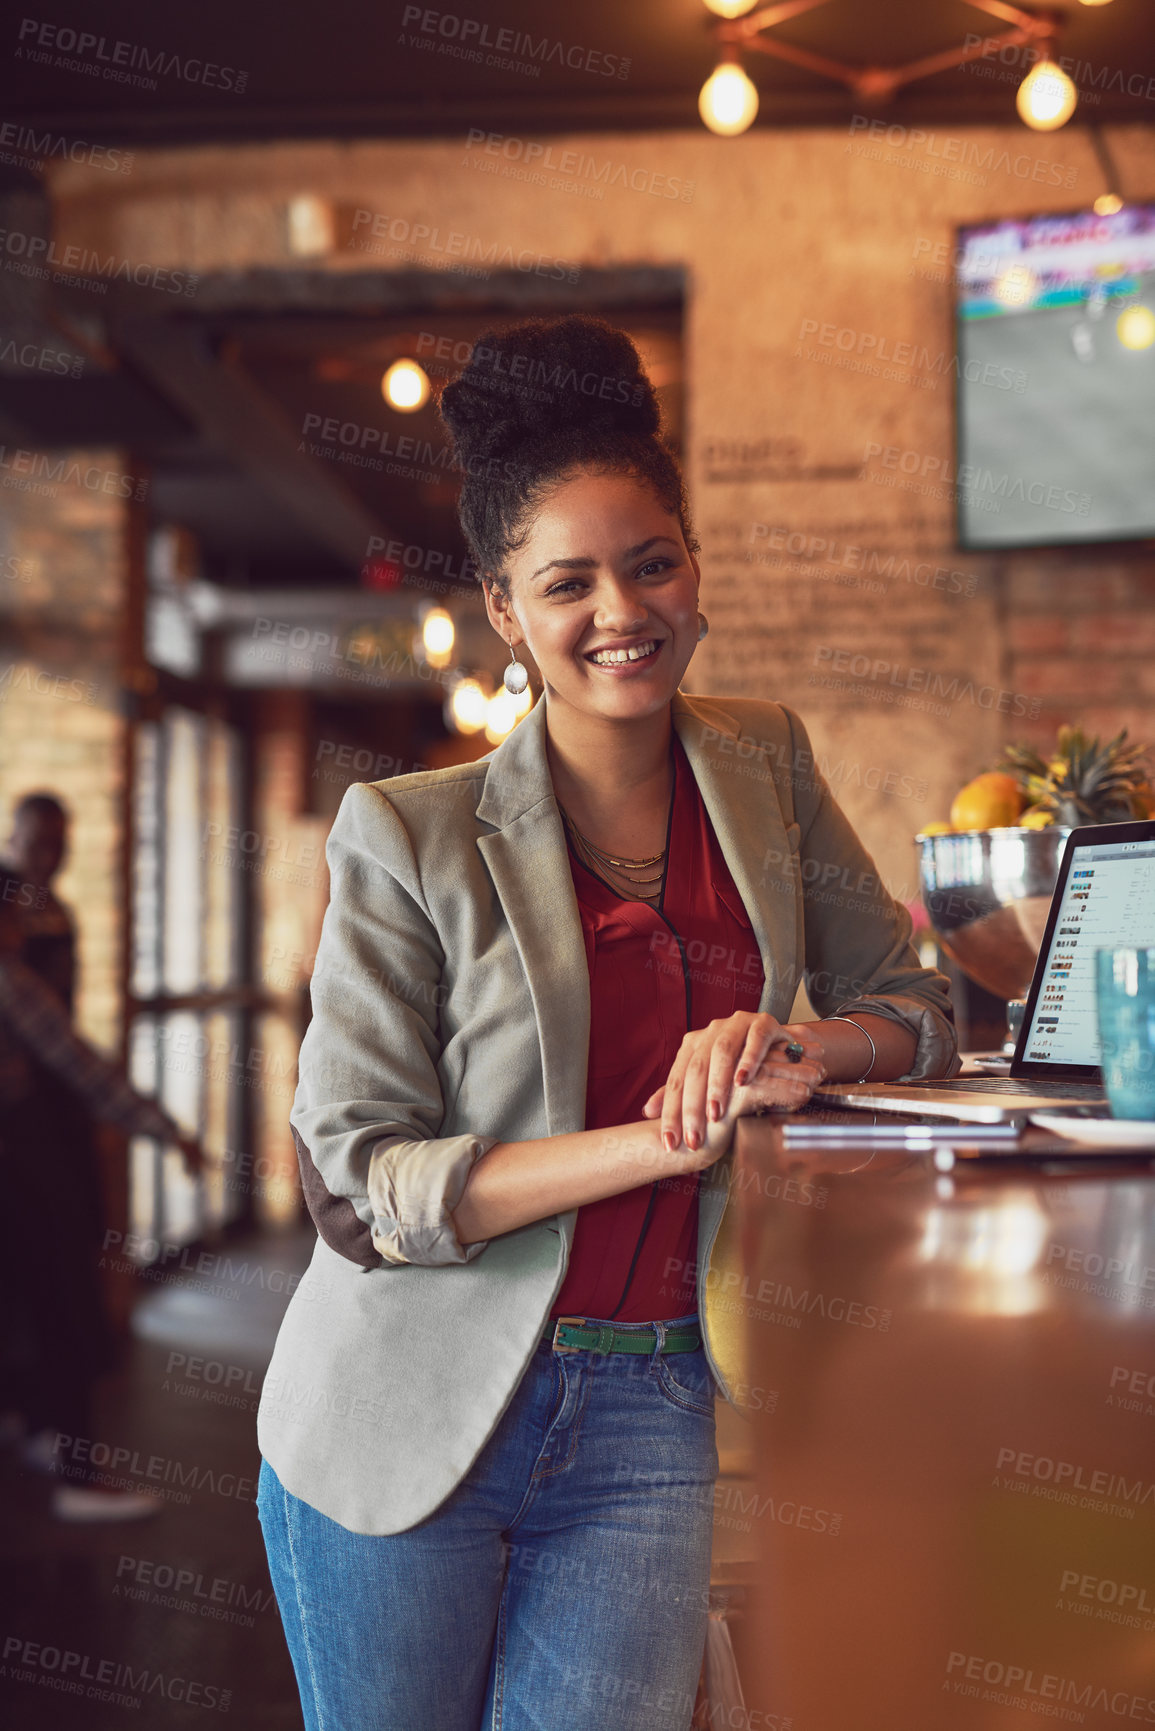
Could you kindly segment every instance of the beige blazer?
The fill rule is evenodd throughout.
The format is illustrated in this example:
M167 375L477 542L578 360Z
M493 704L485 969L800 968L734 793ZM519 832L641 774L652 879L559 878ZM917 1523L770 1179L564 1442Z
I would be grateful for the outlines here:
M556 1215L462 1251L449 1219L473 1163L498 1140L525 1140L584 1129L590 991L580 918L547 753L543 700L493 753L478 762L349 788L327 843L332 886L312 983L313 1018L300 1051L300 1080L291 1116L306 1197L320 1234L313 1259L285 1312L257 1417L260 1448L288 1490L350 1530L373 1535L403 1531L433 1511L462 1479L503 1412L531 1358L566 1270L577 1211ZM918 964L908 913L891 898L817 768L800 718L775 702L677 695L671 715L760 948L766 978L760 1008L786 1020L802 979L819 1015L865 1007L914 1029L919 1041L912 1076L948 1075L958 1066L947 980ZM703 1175L699 1206L698 1281L706 1349L721 1389L740 1405L742 1310L722 1296L732 1290L728 1156Z

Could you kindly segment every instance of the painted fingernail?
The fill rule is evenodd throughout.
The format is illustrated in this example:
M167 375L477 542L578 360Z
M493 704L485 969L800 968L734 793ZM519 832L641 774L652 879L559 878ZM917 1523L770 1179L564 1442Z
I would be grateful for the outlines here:
M673 1153L676 1143L674 1132L670 1130L665 1130L662 1135L663 1147L667 1153Z
M714 1122L718 1121L721 1115L721 1104L715 1097L709 1101L708 1108L708 1114L711 1121Z
M685 1139L687 1146L692 1150L696 1151L701 1146L701 1136L696 1128L691 1128L686 1134Z
M735 1078L736 1085L743 1086L749 1081L749 1071L744 1068L737 1070Z

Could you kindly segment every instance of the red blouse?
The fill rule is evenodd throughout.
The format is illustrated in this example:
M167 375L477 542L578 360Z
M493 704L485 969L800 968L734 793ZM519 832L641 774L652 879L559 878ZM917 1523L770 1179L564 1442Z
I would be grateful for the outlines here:
M740 1010L758 1010L764 974L758 947L680 742L674 734L672 745L675 775L665 880L658 908L620 897L569 850L585 942L592 997L585 1127L590 1129L638 1122L646 1099L664 1084L685 1033ZM633 1322L676 1318L696 1311L697 1173L656 1182L579 1208L567 1274L551 1314Z

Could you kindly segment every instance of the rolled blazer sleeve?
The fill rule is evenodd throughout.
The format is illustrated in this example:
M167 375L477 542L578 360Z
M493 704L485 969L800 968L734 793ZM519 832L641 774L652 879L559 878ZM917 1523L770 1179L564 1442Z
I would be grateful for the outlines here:
M383 792L368 784L354 784L345 795L326 846L332 886L311 984L313 1017L302 1043L297 1093L290 1116L307 1204L320 1234L333 1249L367 1269L410 1264L451 1264L471 1260L485 1249L484 1241L461 1247L450 1218L474 1164L498 1139L479 1134L439 1135L445 1108L439 1078L438 1004L444 955L421 883L419 867L403 823Z
M794 712L786 708L793 742L795 816L800 828L797 869L802 884L807 991L821 1017L864 1011L898 1022L917 1036L915 1061L903 1079L948 1076L961 1068L948 981L940 971L923 967L911 942L913 927L909 912L886 891L873 861L837 803L815 761L805 726Z

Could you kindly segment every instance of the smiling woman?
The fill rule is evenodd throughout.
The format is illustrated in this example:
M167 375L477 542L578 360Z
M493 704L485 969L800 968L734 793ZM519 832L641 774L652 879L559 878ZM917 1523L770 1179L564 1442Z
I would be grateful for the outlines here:
M464 486L459 511L481 572L490 621L514 651L523 642L532 654L546 686L552 780L570 830L602 852L648 859L662 850L670 805L669 704L700 638L698 547L678 466L659 438L658 402L627 336L590 319L572 318L555 323L533 322L479 342L465 374L443 392L442 407L459 459L501 456L504 484ZM577 767L606 752L615 763L625 721L634 744L621 770L591 778Z
M727 1201L729 1147L737 1116L804 1105L821 1079L946 1074L956 1059L946 979L917 962L908 914L893 901L818 772L801 719L779 703L686 696L679 686L702 634L697 548L679 468L661 440L656 396L630 340L599 320L573 318L486 334L441 402L465 479L459 509L494 630L536 659L545 695L499 747L480 762L350 788L328 841L332 881L292 1122L320 1243L283 1323L261 1406L261 1518L307 1725L437 1726L442 1731L603 1728L609 1691L628 1701L630 1731L686 1731L703 1647L712 1531L715 1389L738 1403L742 1380L712 1258ZM802 979L823 1020L788 1021ZM833 878L867 886L852 897L816 890ZM350 1416L367 1396L372 1423Z

